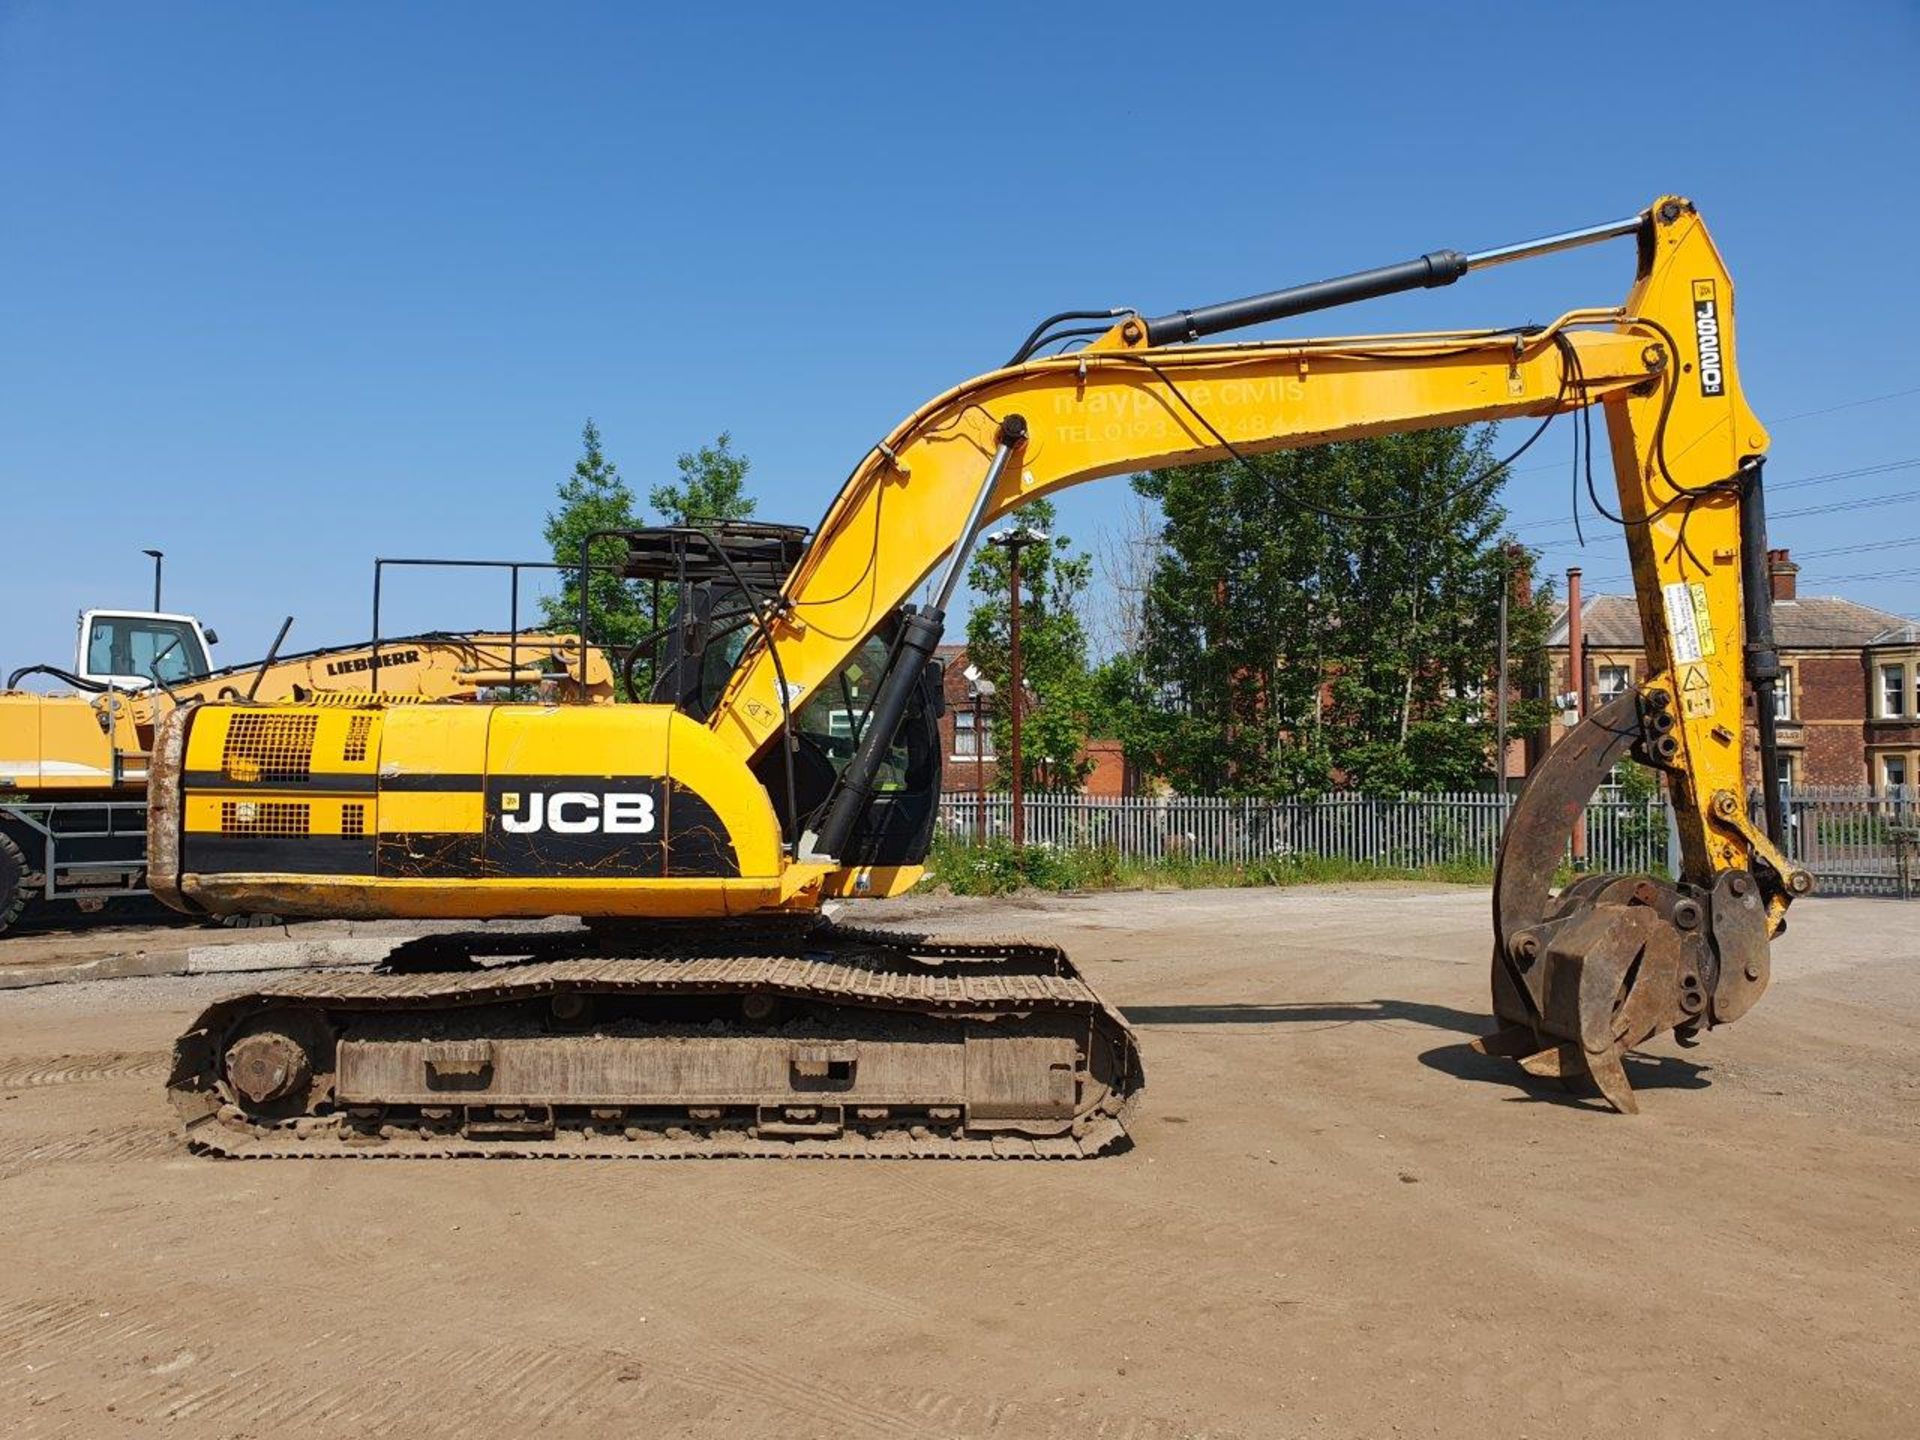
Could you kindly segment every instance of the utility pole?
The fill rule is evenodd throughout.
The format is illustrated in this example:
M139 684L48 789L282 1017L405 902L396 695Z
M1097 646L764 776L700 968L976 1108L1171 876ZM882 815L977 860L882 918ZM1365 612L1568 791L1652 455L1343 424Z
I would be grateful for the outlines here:
M1010 655L1009 659L1011 770L1011 839L1016 850L1024 845L1024 798L1021 724L1024 694L1022 678L1020 581L1022 552L1031 545L1046 543L1049 537L1036 527L1021 525L990 538L987 543L1004 548L1008 552L1010 564Z
M1511 565L1512 555L1511 547L1503 546L1501 550L1500 579L1497 619L1497 642L1498 646L1495 715L1495 769L1496 793L1504 797L1507 792L1508 714L1509 677L1509 606L1512 583Z
M163 552L157 549L145 549L142 553L152 558L154 563L153 610L159 613L162 603L162 570Z
M1572 715L1575 724L1586 717L1587 697L1585 677L1586 664L1582 608L1581 571L1580 567L1569 567L1566 573L1568 597L1569 684L1573 702ZM1584 805L1575 821L1571 844L1571 862L1575 871L1585 871L1588 865L1588 841L1586 811Z
M1012 844L1018 851L1024 843L1023 776L1022 737L1023 681L1022 676L1020 578L1021 550L1019 544L1010 544L1010 704L1011 780L1010 791Z

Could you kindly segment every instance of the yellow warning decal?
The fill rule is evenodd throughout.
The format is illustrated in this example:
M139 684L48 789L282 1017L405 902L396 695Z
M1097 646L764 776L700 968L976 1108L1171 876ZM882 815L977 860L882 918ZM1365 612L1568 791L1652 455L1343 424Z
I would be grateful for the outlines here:
M1711 619L1709 603L1705 586L1699 582L1690 582L1689 584L1701 651L1704 656L1714 656L1717 652L1717 642Z
M1683 710L1687 718L1702 718L1711 716L1715 710L1715 703L1710 684L1704 668L1700 664L1688 665L1684 674L1681 687Z

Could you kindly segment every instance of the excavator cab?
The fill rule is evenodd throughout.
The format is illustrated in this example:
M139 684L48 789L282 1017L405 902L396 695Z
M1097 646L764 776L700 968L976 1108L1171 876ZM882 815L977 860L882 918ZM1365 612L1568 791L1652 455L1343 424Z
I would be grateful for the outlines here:
M810 541L805 527L731 520L705 526L668 526L618 532L628 548L623 577L650 586L653 611L666 619L625 658L629 689L638 692L643 660L652 674L647 700L672 706L705 722L717 708L742 655L776 607L781 590ZM835 673L791 711L785 738L759 757L752 770L768 792L784 833L800 835L817 822L871 723L880 680L891 668L902 619L897 611L890 614ZM881 759L874 798L858 819L841 858L849 870L918 865L927 855L937 814L942 772L938 722L943 709L940 665L931 660L919 665L905 713Z

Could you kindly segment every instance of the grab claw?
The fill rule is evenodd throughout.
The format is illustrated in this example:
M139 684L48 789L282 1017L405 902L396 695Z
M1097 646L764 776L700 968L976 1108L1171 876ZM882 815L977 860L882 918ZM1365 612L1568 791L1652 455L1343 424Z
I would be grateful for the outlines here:
M1529 1073L1562 1080L1588 1076L1616 1111L1635 1114L1638 1108L1623 1060L1627 1051L1670 1029L1688 1035L1744 1014L1767 984L1767 914L1754 876L1743 870L1722 871L1710 888L1674 884L1645 876L1585 875L1555 894L1551 884L1573 826L1592 791L1641 734L1636 697L1631 691L1606 705L1554 748L1521 795L1502 840L1494 890L1496 946L1493 962L1493 1010L1501 1028L1475 1044L1482 1053L1516 1058Z

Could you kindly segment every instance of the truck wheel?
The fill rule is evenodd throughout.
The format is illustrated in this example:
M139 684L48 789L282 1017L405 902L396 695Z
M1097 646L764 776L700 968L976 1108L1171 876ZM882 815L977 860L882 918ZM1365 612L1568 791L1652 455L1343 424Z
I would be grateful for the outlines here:
M26 908L30 898L25 880L28 870L26 858L16 842L4 832L0 832L0 934L8 932Z

